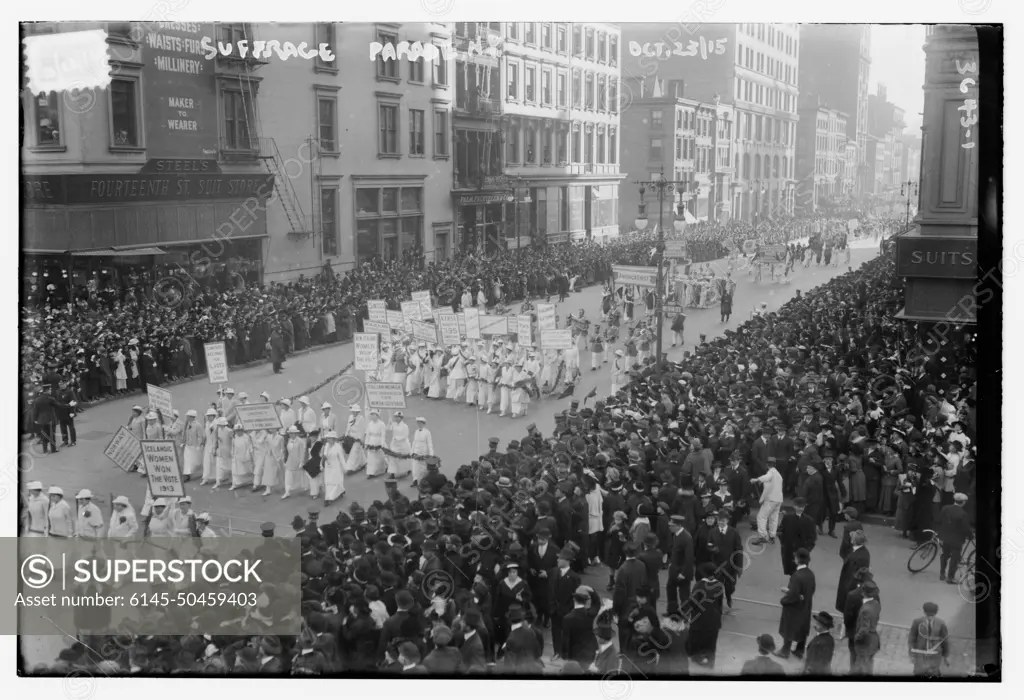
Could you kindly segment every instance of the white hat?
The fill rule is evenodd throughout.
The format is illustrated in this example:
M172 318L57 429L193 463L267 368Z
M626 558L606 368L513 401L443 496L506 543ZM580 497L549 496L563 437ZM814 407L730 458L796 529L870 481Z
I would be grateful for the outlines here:
M370 415L375 415L379 416L380 415L380 411L377 409L371 409L369 412Z
M283 404L286 406L290 407L291 403L291 400L287 398L282 398L277 402Z
M246 399L248 398L248 394L247 393L243 391L244 392L239 392L238 397L238 398L242 399Z
M300 402L308 406L310 402L310 400L308 396L301 396L299 400Z
M244 425L240 422L236 422L234 426L233 427L234 430L244 430Z
M63 490L59 487L53 485L48 491L48 495L56 495L63 496L64 494Z
M321 407L322 411L324 409L328 409L332 408L331 404L325 401Z
M178 409L172 409L172 413L173 417L180 417L180 413Z
M228 425L228 421L226 417L221 416L221 417L216 418L218 419L214 422L219 426L226 426Z
M354 404L349 408L350 412L354 412L356 413L361 412L361 408L358 404Z
M154 411L150 411L150 412L145 415L147 416L145 416L147 420L155 420L159 417L157 415Z
M217 412L214 408L210 407L205 413L205 416L210 416L215 417L217 416Z
M622 350L620 349L615 351L615 355L619 357L625 356Z
M142 407L138 405L134 405L132 408L133 411L137 411L142 412L143 410L143 408Z
M181 498L180 498L178 502L179 504L186 503L192 503L192 500L190 496L185 496Z
M122 495L117 497L113 500L113 504L116 505L130 506L130 502L128 498Z
M137 338L133 338L129 340L129 345L138 345L139 343L138 339Z
M91 491L87 489L80 490L76 496L76 499L90 499L93 497Z
M265 398L269 401L271 397L269 393L267 391L263 391L258 397Z
M405 417L403 412L399 410L400 411L397 411L392 415L396 418L401 418Z
M325 433L323 437L325 439L338 439L338 435L336 431L332 430L330 430Z
M234 394L235 392L235 390L234 389L229 387L229 388L226 389L224 393L229 394Z
M418 417L414 420L416 420L416 422L427 423L427 419L424 417Z
M205 512L195 516L197 521L209 522L211 518L209 514Z
M161 497L154 500L153 505L154 509L156 507L166 507L167 503L166 499Z
M34 481L27 484L27 490L42 490L43 487L41 482L37 481Z
M287 433L292 434L298 434L298 428L294 425L292 425L287 428Z
M195 409L191 409L186 412L186 417L197 417L197 413Z

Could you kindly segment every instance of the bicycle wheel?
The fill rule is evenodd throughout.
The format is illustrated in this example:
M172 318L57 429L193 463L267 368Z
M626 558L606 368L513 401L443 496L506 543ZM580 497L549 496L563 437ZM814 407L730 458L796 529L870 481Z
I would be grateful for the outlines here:
M908 570L912 573L917 573L928 567L938 554L938 547L934 541L928 541L915 548L911 554L907 564Z

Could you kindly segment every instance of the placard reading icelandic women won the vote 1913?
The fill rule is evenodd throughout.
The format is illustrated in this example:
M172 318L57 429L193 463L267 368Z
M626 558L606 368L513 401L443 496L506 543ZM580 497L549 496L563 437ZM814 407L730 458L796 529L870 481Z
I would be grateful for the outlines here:
M228 365L225 344L223 341L204 343L204 349L209 383L214 384L228 383Z
M453 313L442 313L437 316L437 321L440 332L441 339L441 343L446 346L460 345L461 337L457 315Z
M173 497L180 498L185 496L184 485L181 468L173 440L141 440L143 462L146 469L151 493L154 499L162 497Z
M386 302L383 300L368 300L367 304L368 310L368 316L369 320L378 322L387 323L387 311Z
M369 371L373 372L378 370L380 361L379 354L379 336L375 333L354 333L354 347L355 369L365 371Z
M384 409L406 409L406 397L402 383L398 382L368 382L365 384L367 401L369 408Z
M130 432L126 426L120 426L118 430L104 451L104 455L127 473L137 462L142 452L141 442Z
M283 427L279 416L274 405L269 403L261 403L257 404L243 404L236 406L236 415L244 430L279 430Z

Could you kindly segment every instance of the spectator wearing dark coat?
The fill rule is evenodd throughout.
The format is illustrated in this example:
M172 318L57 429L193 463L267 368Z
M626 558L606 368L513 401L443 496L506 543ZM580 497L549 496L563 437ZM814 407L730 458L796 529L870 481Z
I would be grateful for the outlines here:
M807 637L810 633L813 610L813 598L816 586L813 572L809 569L810 555L806 549L801 548L796 551L796 569L790 577L787 587L782 590L784 594L780 602L782 609L779 632L783 640L783 647L779 654L780 658L789 658L791 645L796 644L792 652L798 659L803 657Z

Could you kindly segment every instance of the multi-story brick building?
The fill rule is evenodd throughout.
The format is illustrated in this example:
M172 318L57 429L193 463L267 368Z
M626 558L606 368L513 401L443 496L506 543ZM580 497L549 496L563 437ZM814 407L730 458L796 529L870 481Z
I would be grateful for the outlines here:
M603 241L618 234L619 150L619 31L617 25L537 22L455 23L457 48L477 43L496 48L492 51L466 53L455 61L455 166L451 192L457 217L457 238L461 247L539 244L555 244L588 237Z
M796 177L802 186L798 188L797 210L812 212L824 206L835 206L844 195L844 165L847 155L847 127L848 117L845 113L822 104L819 96L807 95L801 101L797 131L796 158Z
M869 134L878 139L879 143L876 147L876 160L880 159L880 168L876 167L874 174L873 193L889 203L899 198L900 183L903 172L903 133L905 126L903 109L888 101L886 85L878 84L875 95L869 95Z

